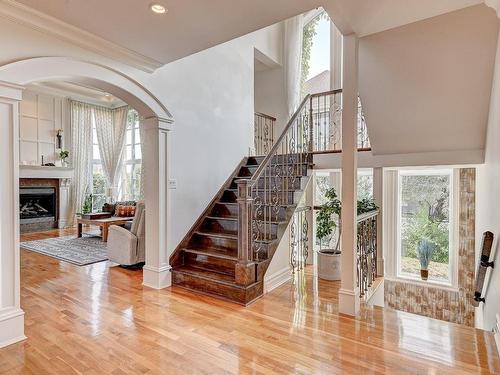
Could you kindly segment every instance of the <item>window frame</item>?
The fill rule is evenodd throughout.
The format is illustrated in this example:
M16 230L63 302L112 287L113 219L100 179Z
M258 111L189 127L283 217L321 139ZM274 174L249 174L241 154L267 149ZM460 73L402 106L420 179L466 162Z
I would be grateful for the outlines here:
M121 194L121 198L125 200L135 200L139 199L140 191L132 191L130 195L127 191L127 175L126 170L127 166L131 165L132 182L132 186L136 187L136 181L133 176L136 165L140 165L142 169L142 148L141 151L141 158L137 158L136 151L135 152L136 146L141 147L142 141L140 131L140 121L139 114L134 109L130 109L128 115L133 111L135 114L134 122L127 122L126 132L125 136L127 141L127 134L130 130L131 135L129 144L125 140L124 150L124 154L122 158L122 175L121 179L122 185ZM126 159L126 150L129 145L131 149L131 159ZM136 129L139 133L139 141L136 140Z
M386 255L390 259L385 259L387 267L387 278L430 287L436 287L444 289L458 290L458 283L459 209L459 170L453 167L425 168L414 167L409 169L404 168L387 170L384 179L385 190L383 207L388 211L384 218L384 248L391 249ZM450 176L449 229L449 281L430 280L422 281L417 275L416 277L401 272L401 252L402 248L401 233L401 200L402 176L407 175L434 175L448 174ZM393 173L396 175L388 179L388 173Z

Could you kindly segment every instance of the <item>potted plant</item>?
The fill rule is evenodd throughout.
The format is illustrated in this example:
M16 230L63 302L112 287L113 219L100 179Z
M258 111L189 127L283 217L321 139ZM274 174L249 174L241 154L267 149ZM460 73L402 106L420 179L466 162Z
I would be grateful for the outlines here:
M320 249L318 253L318 277L327 280L340 280L341 276L340 260L341 252L340 247L341 227L341 203L334 188L326 190L325 197L327 201L319 210L316 220L316 236L320 241ZM365 198L357 201L357 215L377 210L378 208L373 199L369 198ZM334 248L321 248L325 239L327 244L331 244L331 239L336 236L334 235L338 227L337 239Z
M428 280L428 267L433 255L435 248L432 242L425 238L424 238L418 242L417 249L417 253L421 268L420 272L422 280Z
M340 258L341 252L339 248L340 242L340 225L341 203L334 188L326 190L325 197L328 202L321 206L316 219L316 236L320 242L320 249L318 253L318 275L321 279L332 280L340 280ZM336 243L334 248L322 248L324 243L330 244L338 226L339 232Z
M61 162L63 167L67 167L68 164L66 160L69 156L69 151L65 150L61 150L59 153L59 158L60 156Z

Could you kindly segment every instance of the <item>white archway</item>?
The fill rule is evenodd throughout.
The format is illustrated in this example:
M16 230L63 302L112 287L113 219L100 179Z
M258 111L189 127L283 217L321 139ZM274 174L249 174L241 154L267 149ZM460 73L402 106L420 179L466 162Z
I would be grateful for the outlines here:
M169 202L167 185L169 168L169 133L173 119L169 111L153 94L137 81L123 73L105 66L64 57L39 57L15 62L0 66L0 129L2 133L0 140L0 237L0 348L24 339L24 313L20 306L19 207L19 104L22 99L23 86L37 81L66 80L81 83L109 92L132 106L144 117L145 149L143 160L145 167L146 231L146 264L143 270L143 285L158 289L171 286L171 279L167 253L168 215Z

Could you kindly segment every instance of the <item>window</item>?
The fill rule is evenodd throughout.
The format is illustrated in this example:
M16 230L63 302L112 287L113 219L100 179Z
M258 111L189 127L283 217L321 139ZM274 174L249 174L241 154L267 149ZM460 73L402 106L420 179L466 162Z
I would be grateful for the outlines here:
M142 198L141 185L142 152L141 146L140 127L139 113L134 110L130 110L128 114L126 136L125 146L123 158L122 178L121 181L122 185L120 191L120 199L125 200L138 200Z
M397 199L397 237L396 276L406 278L421 280L420 269L428 269L428 281L450 285L454 284L453 248L454 226L453 192L454 188L454 175L452 169L428 170L409 170L399 171L397 182L398 186Z
M92 140L93 144L92 149L92 209L94 212L101 211L102 207L106 201L106 197L107 183L102 164L100 154L96 130L96 126L93 115L92 117Z

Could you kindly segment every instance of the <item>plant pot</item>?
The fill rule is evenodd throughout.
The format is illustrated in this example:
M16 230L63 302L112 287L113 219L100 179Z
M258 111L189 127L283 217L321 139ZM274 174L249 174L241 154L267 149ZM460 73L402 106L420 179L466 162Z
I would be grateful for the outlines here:
M341 252L336 250L330 249L324 249L318 251L318 277L325 280L335 281L341 279Z
M428 270L426 269L421 269L420 271L421 279L424 280L428 280Z

